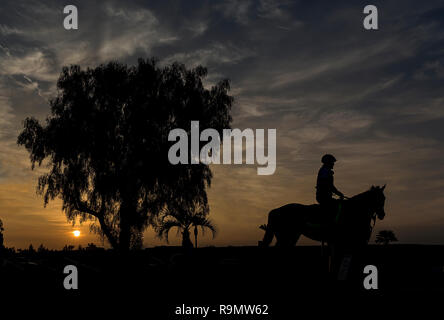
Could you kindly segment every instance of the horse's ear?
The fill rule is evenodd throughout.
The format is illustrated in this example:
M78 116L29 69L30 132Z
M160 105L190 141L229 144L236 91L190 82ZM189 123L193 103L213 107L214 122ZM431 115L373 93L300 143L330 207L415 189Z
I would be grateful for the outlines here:
M386 186L386 184L384 184L384 185L381 189L381 191L385 191L384 190Z

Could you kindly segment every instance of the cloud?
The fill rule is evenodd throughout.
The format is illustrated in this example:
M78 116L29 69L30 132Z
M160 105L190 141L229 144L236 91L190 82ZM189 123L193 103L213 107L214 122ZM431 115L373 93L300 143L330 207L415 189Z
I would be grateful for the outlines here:
M17 29L12 27L12 28L5 25L0 24L0 34L4 36L15 35L20 34L23 32Z
M286 71L275 76L272 82L272 87L286 86L300 82L305 81L331 73L344 70L348 71L352 68L369 68L367 61L370 60L371 65L378 64L381 62L373 58L390 49L390 43L387 41L382 41L375 46L363 48L355 48L339 55L329 54L325 56L314 58L302 61L301 65L296 68L296 71Z
M117 30L110 29L104 35L103 41L99 49L99 56L102 61L106 61L112 59L118 59L133 55L139 49L148 55L154 46L168 44L178 40L177 36L165 31L166 32L159 31L159 21L150 10L142 8L119 8L108 5L105 10L110 18L109 23L120 25Z
M282 4L277 1L271 0L261 0L259 3L258 11L257 15L262 18L273 19L289 19L291 18L291 14L280 7L281 5Z
M50 58L41 51L37 49L36 51L30 52L21 57L15 56L8 56L1 60L0 65L0 70L3 75L26 75L31 76L39 80L45 81L52 82L56 81L58 74L53 68Z
M208 47L185 53L176 53L163 59L162 62L166 64L176 61L183 63L190 67L201 65L205 66L217 64L217 65L232 64L236 64L247 58L255 55L255 53L250 50L238 47L231 44L214 43Z
M208 28L208 24L202 21L199 21L187 27L192 32L194 37L200 36L203 35Z
M353 131L369 127L373 123L371 116L351 111L342 111L322 115L319 122L322 127L329 127L338 132L339 133L349 133Z
M14 120L13 109L10 102L8 97L3 91L0 86L0 139L5 137L7 134L11 126L12 121Z
M232 19L239 24L243 25L247 25L249 22L250 9L252 5L251 1L247 0L228 0L217 4L214 9L218 11L221 11L223 15L227 18Z
M23 77L26 81L27 82L17 81L16 82L17 84L22 87L25 91L36 92L39 96L43 98L41 90L39 87L39 84L31 79L25 75Z
M429 62L426 62L422 67L422 68L415 73L414 77L419 80L425 80L436 77L437 78L444 78L444 65L440 62L442 61L433 61Z

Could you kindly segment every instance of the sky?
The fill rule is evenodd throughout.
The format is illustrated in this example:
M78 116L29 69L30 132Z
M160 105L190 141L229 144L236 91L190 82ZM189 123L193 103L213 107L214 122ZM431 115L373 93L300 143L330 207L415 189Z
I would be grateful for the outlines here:
M277 165L275 174L267 176L256 175L257 165L212 165L213 179L209 191L210 217L219 229L216 239L206 234L199 244L217 246L256 245L264 233L257 227L266 222L269 210L288 203L314 204L316 176L323 153L333 153L338 160L335 169L335 185L348 196L365 191L372 185L386 185L386 219L377 222L375 230L392 229L402 243L444 244L444 168L444 7L442 1L371 1L379 10L379 30L363 29L363 9L369 2L353 1L210 1L38 1L2 0L0 4L0 218L4 221L6 246L19 248L42 244L55 250L69 244L103 243L96 235L89 233L88 223L73 225L66 220L59 201L52 202L44 209L42 197L36 194L37 177L45 171L44 167L31 171L28 153L15 143L25 118L32 115L43 121L50 112L48 100L56 95L56 82L63 66L78 64L84 69L114 60L134 65L138 58L157 57L162 65L177 61L189 67L202 65L208 68L207 86L227 77L231 82L231 94L235 99L232 128L277 129ZM76 5L79 16L78 30L65 30L63 9L66 4ZM148 228L144 243L146 247L165 244ZM180 240L172 230L170 245L180 244ZM83 231L79 239L71 236L74 229ZM315 243L303 237L299 243L309 245Z

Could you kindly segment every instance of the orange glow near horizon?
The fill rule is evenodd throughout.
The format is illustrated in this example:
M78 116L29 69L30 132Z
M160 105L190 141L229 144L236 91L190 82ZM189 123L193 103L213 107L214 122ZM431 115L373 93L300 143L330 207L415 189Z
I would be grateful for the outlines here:
M74 238L75 237L79 237L81 232L78 230L77 230L73 231Z

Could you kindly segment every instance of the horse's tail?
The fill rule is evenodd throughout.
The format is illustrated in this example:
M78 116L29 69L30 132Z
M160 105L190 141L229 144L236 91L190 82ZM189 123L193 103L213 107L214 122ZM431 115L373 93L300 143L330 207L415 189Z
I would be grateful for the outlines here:
M261 246L264 247L268 247L271 243L273 239L274 235L274 222L273 224L275 214L274 210L273 210L269 212L268 219L267 227L266 228L264 237L261 243Z

